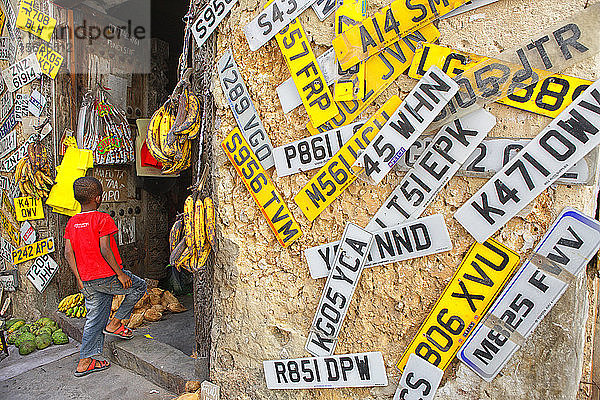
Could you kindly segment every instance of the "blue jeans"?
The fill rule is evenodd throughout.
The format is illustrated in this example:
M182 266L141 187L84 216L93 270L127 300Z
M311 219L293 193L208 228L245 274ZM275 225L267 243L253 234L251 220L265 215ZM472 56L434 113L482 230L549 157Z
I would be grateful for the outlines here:
M132 312L133 308L137 302L144 294L146 290L146 282L140 278L128 271L122 271L132 279L132 286L126 290L116 276L107 277L83 282L83 287L82 292L85 297L85 305L87 312L80 351L80 359L102 354L104 342L104 336L103 331L108 323L111 310L113 295L125 295L123 302L115 313L114 318L121 319L128 319Z

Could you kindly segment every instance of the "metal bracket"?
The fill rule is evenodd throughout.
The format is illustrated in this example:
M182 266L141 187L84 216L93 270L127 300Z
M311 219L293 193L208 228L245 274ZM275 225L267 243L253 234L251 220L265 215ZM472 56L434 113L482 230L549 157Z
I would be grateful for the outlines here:
M558 263L543 256L537 253L533 253L530 258L529 261L539 269L550 274L552 276L568 284L576 280L577 276L573 274Z

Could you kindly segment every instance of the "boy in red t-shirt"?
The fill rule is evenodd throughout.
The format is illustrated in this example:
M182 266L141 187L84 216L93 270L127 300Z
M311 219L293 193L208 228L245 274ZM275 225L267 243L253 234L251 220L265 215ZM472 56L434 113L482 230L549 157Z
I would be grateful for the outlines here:
M81 212L69 219L65 232L65 255L71 269L76 278L78 287L84 295L87 312L80 352L80 359L74 375L78 377L109 368L110 362L91 357L102 354L105 334L125 339L131 339L133 335L131 330L122 324L121 320L129 318L134 306L147 290L145 281L128 271L122 270L122 261L118 251L114 235L118 230L113 220L108 214L96 211L101 203L103 190L100 182L92 177L83 177L76 180L73 185L75 198L81 205ZM125 295L124 299L111 321L108 323L113 295Z

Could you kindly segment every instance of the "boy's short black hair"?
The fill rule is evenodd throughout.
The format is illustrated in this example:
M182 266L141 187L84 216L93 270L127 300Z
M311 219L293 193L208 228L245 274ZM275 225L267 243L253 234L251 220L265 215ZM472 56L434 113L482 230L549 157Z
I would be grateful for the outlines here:
M87 204L91 202L96 197L102 195L103 191L102 185L99 180L93 177L82 177L75 180L73 186L75 199L81 204Z

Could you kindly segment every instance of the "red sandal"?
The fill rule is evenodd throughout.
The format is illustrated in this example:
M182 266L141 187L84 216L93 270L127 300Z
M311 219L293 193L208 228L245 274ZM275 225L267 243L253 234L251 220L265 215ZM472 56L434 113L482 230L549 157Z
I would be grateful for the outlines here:
M92 359L92 360L86 369L87 370L81 371L82 372L76 370L74 373L75 378L76 377L82 377L94 372L104 370L110 367L110 363L107 361Z
M121 326L114 331L110 332L105 329L103 331L104 334L107 335L118 337L122 339L126 339L128 340L132 338L133 334L132 330L121 324Z

